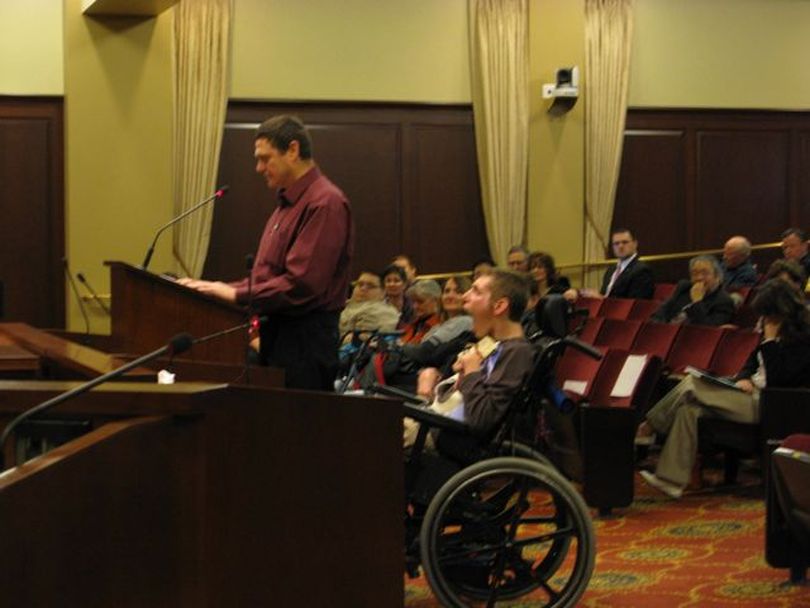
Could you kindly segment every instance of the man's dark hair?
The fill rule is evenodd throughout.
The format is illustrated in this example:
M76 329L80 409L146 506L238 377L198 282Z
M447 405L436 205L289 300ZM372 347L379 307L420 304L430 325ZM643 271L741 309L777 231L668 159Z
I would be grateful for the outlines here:
M790 236L795 236L799 238L803 242L808 241L807 233L803 230L799 228L795 227L791 227L784 231L781 236L782 240Z
M509 299L509 319L514 322L520 322L528 304L529 294L529 277L524 273L503 269L496 268L484 275L491 277L491 297L493 301L503 297Z
M627 233L630 235L630 239L636 241L636 237L634 233L631 229L623 227L612 229L611 233L611 237L617 234L623 233Z
M289 115L278 115L265 120L257 129L254 140L262 138L268 140L272 146L283 153L287 151L293 141L297 141L299 146L299 155L301 159L307 160L312 158L312 145L308 130L299 118Z

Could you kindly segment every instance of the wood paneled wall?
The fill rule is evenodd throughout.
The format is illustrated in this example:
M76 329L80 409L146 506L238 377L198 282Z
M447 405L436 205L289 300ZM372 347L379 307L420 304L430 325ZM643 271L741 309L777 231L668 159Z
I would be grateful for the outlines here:
M4 319L23 321L39 327L64 327L65 312L63 267L64 245L64 199L63 104L61 98L28 98L0 97L0 219L0 280L4 285Z
M728 237L737 234L746 235L754 244L778 241L783 230L791 225L810 229L810 112L784 112L713 110L629 110L627 118L622 163L616 198L613 227L631 227L637 234L642 252L648 254L700 249L721 248ZM672 280L686 276L685 261L657 265L657 279ZM763 272L779 252L755 253L755 261Z
M479 188L471 108L467 106L432 106L377 104L281 104L233 102L229 106L220 161L219 183L231 185L230 194L215 208L211 239L204 274L205 278L230 279L245 276L245 255L254 252L266 221L277 201L254 170L253 141L256 125L269 116L282 113L295 113L310 127L314 157L325 173L346 193L352 204L357 237L353 273L362 268L381 270L396 253L410 253L421 273L443 272L469 269L475 259L488 253Z

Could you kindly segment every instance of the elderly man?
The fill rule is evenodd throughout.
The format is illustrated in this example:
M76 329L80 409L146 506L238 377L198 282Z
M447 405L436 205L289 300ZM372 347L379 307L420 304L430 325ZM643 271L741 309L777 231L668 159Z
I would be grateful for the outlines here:
M810 254L807 235L803 230L794 227L786 230L782 235L782 248L785 260L794 260L802 265L806 274L810 277Z
M510 248L507 255L507 264L510 269L520 272L529 272L528 262L529 252L523 246L515 245Z
M722 271L716 258L712 256L698 256L691 259L689 263L690 280L681 280L672 296L662 304L658 311L652 317L653 321L718 326L731 322L735 312L735 304L731 297L722 288Z
M723 287L730 291L745 287L752 287L758 283L758 274L750 259L751 253L751 243L744 236L733 236L724 244L722 257Z

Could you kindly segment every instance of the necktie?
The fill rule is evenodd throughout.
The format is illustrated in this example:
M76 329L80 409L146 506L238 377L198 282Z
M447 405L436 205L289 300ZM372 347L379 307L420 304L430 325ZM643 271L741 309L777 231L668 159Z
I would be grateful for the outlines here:
M621 273L621 264L617 264L616 268L612 275L605 294L607 296L609 295L617 279Z

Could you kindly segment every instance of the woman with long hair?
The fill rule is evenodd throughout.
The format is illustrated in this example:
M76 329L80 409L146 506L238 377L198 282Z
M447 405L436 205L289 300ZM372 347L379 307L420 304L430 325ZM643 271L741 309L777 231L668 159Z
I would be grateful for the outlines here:
M759 422L759 399L761 390L766 387L787 388L810 386L810 312L796 289L781 279L774 279L763 285L755 296L752 306L762 321L762 340L750 355L741 372L724 385L716 380L688 375L647 413L645 421L639 427L636 439L637 443L649 443L656 432L667 435L655 472L642 471L642 477L650 484L674 498L680 497L689 480L696 456L698 419L703 416L714 416L745 423Z

